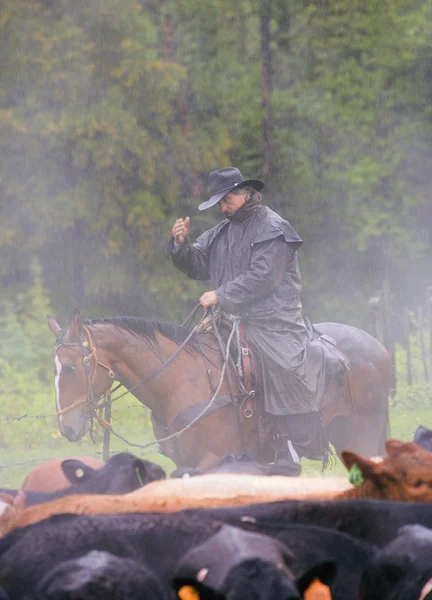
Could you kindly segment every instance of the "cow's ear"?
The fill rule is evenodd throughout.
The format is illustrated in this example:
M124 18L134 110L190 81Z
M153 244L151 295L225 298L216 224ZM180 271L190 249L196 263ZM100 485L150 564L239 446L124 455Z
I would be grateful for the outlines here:
M51 316L47 316L48 322L48 324L49 328L55 336L57 339L61 331L61 328L55 318Z
M153 481L163 480L166 479L166 474L164 470L158 465L154 463L137 458L134 463L134 467L137 479L137 487L141 487Z
M351 483L356 486L361 485L365 479L373 479L377 473L377 463L353 452L346 450L347 451L342 451L341 456L342 461L348 471L350 476L349 478Z
M83 483L88 481L94 477L97 470L87 465L81 461L77 459L66 459L62 461L61 466L63 473L68 480L72 485L79 484Z
M343 463L348 470L357 465L363 470L363 468L367 469L369 466L374 464L373 461L354 452L349 450L344 450L341 454L341 458Z
M392 454L396 454L398 453L406 447L406 443L403 442L399 440L393 439L385 441L385 449L388 455L391 456Z

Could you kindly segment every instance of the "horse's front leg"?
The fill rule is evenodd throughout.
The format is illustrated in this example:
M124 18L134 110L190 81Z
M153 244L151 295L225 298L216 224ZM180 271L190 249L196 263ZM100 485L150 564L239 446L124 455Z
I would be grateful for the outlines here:
M177 466L187 466L200 471L206 470L217 464L226 454L242 452L241 443L241 435L239 431L233 405L229 405L203 418L181 436L178 446L178 462L176 459Z

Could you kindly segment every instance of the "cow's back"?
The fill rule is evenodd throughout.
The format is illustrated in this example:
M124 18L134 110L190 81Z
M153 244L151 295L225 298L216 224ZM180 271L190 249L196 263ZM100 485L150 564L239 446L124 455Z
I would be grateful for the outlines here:
M61 457L49 460L38 465L31 470L24 479L21 485L21 490L28 491L49 492L64 489L72 484L64 474L61 465L65 459L70 459L79 460L91 468L98 469L104 465L103 461L95 457L87 456L74 456L72 457Z

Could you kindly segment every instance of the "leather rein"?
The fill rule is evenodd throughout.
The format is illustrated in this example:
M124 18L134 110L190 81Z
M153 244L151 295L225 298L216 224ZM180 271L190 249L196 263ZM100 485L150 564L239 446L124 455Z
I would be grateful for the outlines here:
M111 388L115 378L114 371L107 365L98 360L96 353L96 347L88 327L83 326L85 338L81 343L70 343L61 341L57 343L55 349L57 355L60 347L76 347L83 348L89 353L83 357L83 362L87 379L87 388L85 398L79 400L56 412L56 418L83 404L86 407L90 407L95 411L103 408L103 404L99 405L94 403L94 395L92 386L94 382L98 365L108 370L111 383L108 389L102 397L105 399L111 392ZM94 359L92 373L90 368L91 364L91 359Z
M102 427L131 446L145 448L177 437L194 424L207 412L217 398L218 393L222 385L229 359L229 350L234 332L234 326L227 344L226 353L222 352L224 361L218 386L215 391L210 371L206 369L209 379L210 388L212 392L212 397L205 409L184 428L168 436L143 445L130 442L122 436L114 431L108 419L102 418L102 410L108 408L109 415L112 403L135 389L140 385L153 379L159 374L176 358L199 328L207 315L207 310L200 321L191 331L178 348L155 370L126 391L114 398L111 397L112 392L121 387L121 383L112 390L112 386L115 379L115 374L112 368L98 360L96 352L96 345L88 327L83 325L84 339L78 343L71 343L60 341L56 344L56 355L60 347L77 347L85 350L89 353L82 358L87 378L87 388L85 397L56 412L57 419L62 415L79 406L83 405L87 413L86 417L90 420L90 433L93 417L97 420ZM111 381L108 390L95 401L93 386L98 365L107 369ZM233 399L234 395L232 388L231 376L229 381ZM199 307L199 304L192 312L190 316L194 314ZM93 360L93 369L90 368ZM91 408L91 413L87 412Z
M114 390L111 389L115 379L115 372L107 365L98 360L96 353L96 345L88 327L83 325L83 330L85 338L81 343L76 343L60 342L56 344L56 354L60 347L76 347L83 348L88 351L88 355L82 357L88 383L85 398L78 400L70 405L56 412L57 417L83 404L87 407L91 407L97 419L96 412L105 407L107 398L111 396L111 392L116 390L123 384L119 384ZM189 334L175 352L164 361L161 366L141 380L136 384L115 398L109 400L110 404L137 388L138 386L151 380L163 371L177 356L193 336L200 323L189 333ZM100 405L98 400L95 404L95 399L92 386L94 382L98 365L108 370L111 383L106 392L101 397L103 401ZM92 373L90 367L92 358L94 360Z

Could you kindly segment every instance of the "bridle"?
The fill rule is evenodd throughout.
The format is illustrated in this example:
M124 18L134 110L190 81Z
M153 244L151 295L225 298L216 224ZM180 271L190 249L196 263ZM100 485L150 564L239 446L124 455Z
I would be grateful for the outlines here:
M83 361L87 379L87 388L85 398L78 400L61 410L56 412L57 418L61 415L79 406L84 405L86 416L90 421L90 426L94 417L104 429L111 428L109 423L99 413L113 402L119 399L132 391L142 384L151 380L163 371L177 356L183 349L198 329L205 317L205 314L196 327L193 328L185 339L177 349L156 369L130 388L113 399L111 398L112 388L115 378L115 372L107 365L98 360L96 352L96 345L88 327L83 324L83 331L86 338L79 343L69 343L61 340L56 343L56 354L60 347L76 347L83 348L88 351L88 355L83 357ZM95 397L93 391L93 385L95 378L98 364L107 370L111 381L109 387L105 392L95 403ZM92 372L91 370L91 358L94 362ZM98 404L101 397L103 402ZM91 411L89 415L88 411L89 407ZM121 384L114 389L121 387Z
M92 338L89 328L83 325L83 329L86 339L78 343L66 343L60 338L56 343L56 354L61 346L85 348L89 352L83 359L87 380L87 389L85 399L78 400L70 405L56 412L57 417L79 406L84 405L85 415L90 423L90 437L92 429L93 418L95 418L105 430L107 443L107 449L109 445L109 432L112 432L115 436L124 441L129 445L144 449L178 437L202 418L211 407L217 398L225 376L229 361L229 352L232 339L237 328L233 326L224 352L221 348L224 361L217 386L215 390L210 371L206 368L209 379L209 384L212 391L212 396L208 403L201 413L180 430L165 437L143 445L130 442L125 438L114 431L110 423L111 404L115 401L132 391L142 384L151 380L164 370L177 356L184 348L192 337L196 334L207 315L208 308L197 325L192 329L184 340L174 352L156 369L130 388L113 399L111 397L111 393L121 387L121 383L112 390L115 377L114 371L107 365L98 360L96 353L96 345ZM93 385L98 364L107 370L111 381L109 387L96 403L93 391ZM230 380L231 396L234 399L234 394ZM200 305L198 305L188 318L196 312ZM94 361L93 370L90 369L92 358ZM107 418L102 417L103 408ZM103 402L98 404L101 397Z
M86 409L85 412L90 421L95 417L102 426L108 426L103 421L102 416L98 414L110 397L113 383L115 379L115 373L110 367L99 360L96 354L96 346L88 327L83 326L83 330L85 339L79 343L72 343L60 341L56 344L56 355L60 347L76 347L83 348L89 353L83 357L83 362L87 380L87 388L85 398L78 400L64 408L56 412L57 419L62 415L79 406L84 405L84 409L91 408L91 415ZM98 365L108 370L108 374L110 379L110 385L102 396L102 403L98 405L99 399L95 404L95 399L93 391L93 385L95 378ZM93 358L93 369L91 369L91 361Z

